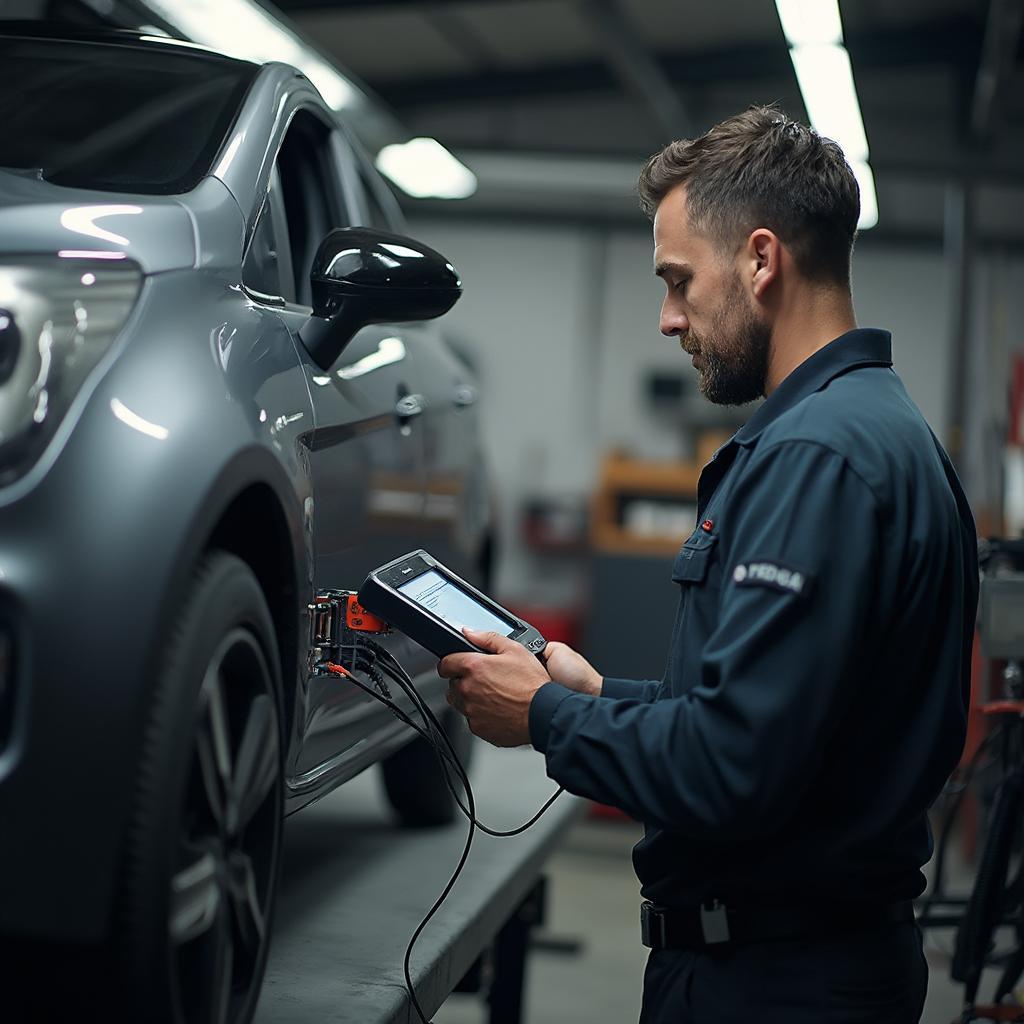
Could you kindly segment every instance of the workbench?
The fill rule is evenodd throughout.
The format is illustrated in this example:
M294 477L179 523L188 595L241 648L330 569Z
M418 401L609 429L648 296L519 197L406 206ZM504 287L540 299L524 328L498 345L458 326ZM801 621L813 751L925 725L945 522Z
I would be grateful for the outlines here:
M255 1024L419 1024L405 988L401 963L409 938L446 883L460 856L468 826L461 814L453 825L421 831L399 828L387 807L376 770L371 769L286 821L283 872L270 955ZM412 976L423 1011L432 1015L491 945L497 943L490 1020L517 1020L526 938L538 915L538 888L544 864L582 808L583 802L564 793L534 826L518 837L497 839L477 832L470 858L452 893L417 941L412 960ZM472 775L479 819L494 829L513 829L531 817L556 787L544 775L544 758L529 749L498 750L477 740Z

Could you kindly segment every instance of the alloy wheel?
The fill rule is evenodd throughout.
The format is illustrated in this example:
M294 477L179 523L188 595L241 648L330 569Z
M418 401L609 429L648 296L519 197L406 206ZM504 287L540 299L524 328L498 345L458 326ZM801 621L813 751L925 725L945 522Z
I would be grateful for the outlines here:
M234 628L222 640L207 664L197 705L194 736L174 868L169 884L167 918L170 978L177 1020L190 1024L235 1024L252 1004L265 950L281 832L281 783L279 724L273 685L259 642L246 628Z

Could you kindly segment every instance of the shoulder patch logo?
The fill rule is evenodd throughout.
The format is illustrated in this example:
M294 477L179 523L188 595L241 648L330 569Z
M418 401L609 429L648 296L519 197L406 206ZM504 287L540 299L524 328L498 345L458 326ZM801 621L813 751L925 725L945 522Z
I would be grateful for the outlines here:
M764 561L757 561L738 564L732 574L733 582L740 586L764 586L784 593L803 594L809 583L806 573L774 562Z

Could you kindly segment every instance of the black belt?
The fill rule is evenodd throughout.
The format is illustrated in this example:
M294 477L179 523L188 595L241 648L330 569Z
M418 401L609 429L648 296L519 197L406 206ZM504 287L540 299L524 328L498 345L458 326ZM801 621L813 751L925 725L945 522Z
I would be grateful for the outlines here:
M696 949L727 943L745 943L856 931L914 920L913 904L909 901L890 904L877 904L812 907L727 907L715 899L691 910L659 907L646 900L641 907L641 934L643 945L655 950L665 948Z

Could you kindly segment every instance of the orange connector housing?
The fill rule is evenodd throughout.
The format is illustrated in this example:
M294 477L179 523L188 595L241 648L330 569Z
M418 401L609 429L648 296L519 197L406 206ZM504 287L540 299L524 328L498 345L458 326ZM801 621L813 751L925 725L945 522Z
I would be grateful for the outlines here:
M390 632L390 625L380 618L369 613L360 605L356 594L350 594L344 600L344 625L347 629L359 632L378 634L385 634Z

